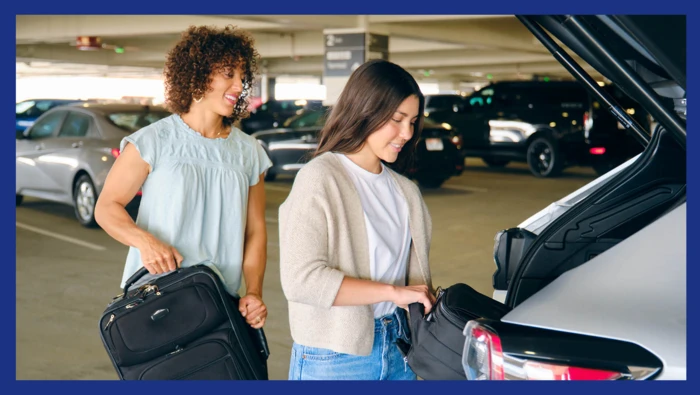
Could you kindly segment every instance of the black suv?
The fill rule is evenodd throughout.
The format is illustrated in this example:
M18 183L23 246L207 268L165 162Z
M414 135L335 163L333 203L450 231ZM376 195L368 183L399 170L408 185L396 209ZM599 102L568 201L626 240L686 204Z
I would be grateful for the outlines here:
M241 120L241 130L247 134L251 134L258 131L280 127L289 118L301 113L304 109L318 109L322 107L322 102L317 100L276 100L272 99L263 104L257 109L252 111L249 117Z
M565 167L578 165L591 166L600 174L604 173L642 151L643 147L634 138L607 110L591 97L581 83L573 81L502 81L484 87L467 98L465 108L457 113L449 111L431 113L431 117L448 123L457 128L463 136L465 155L482 158L490 167L503 167L511 161L525 161L533 174L538 177L553 177L559 175ZM606 85L605 90L612 94L621 106L642 125L647 127L649 123L647 115L640 106L611 85Z

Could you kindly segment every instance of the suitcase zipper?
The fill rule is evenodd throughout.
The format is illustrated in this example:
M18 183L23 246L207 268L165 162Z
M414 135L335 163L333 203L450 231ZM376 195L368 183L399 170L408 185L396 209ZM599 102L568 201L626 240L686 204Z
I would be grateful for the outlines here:
M447 310L443 303L438 306L440 311L449 322L458 327L462 330L466 324L469 320L465 320L453 313Z
M197 369L191 371L184 374L185 375L201 369L213 363L230 358L237 375L240 377L244 377L244 373L241 369L240 362L236 359L236 355L228 344L219 340L212 339L208 341L182 347L177 346L176 350L168 354L161 360L157 364L150 367L140 374L142 376L149 370L166 361L175 355L185 351L189 351L206 344L210 343L214 343L219 345L227 351L228 355L227 355L214 361L209 362L207 365L201 366ZM177 381L177 378L173 379Z
M106 331L111 324L114 320L115 318L115 314L111 314L110 318L104 329Z

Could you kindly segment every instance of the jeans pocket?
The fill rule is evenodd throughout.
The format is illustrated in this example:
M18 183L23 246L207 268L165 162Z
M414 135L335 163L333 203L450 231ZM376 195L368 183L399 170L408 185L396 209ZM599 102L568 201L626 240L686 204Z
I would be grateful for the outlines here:
M402 309L401 311L397 311L398 331L397 335L398 339L396 340L401 340L410 345L411 343L411 332L406 314Z
M339 357L343 354L332 350L323 348L319 348L307 346L301 346L302 358L306 360L317 361L329 361Z

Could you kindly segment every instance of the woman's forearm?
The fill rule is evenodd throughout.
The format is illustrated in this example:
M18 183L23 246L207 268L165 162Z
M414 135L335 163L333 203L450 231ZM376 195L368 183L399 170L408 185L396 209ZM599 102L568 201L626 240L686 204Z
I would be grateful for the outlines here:
M392 285L368 280L364 280L351 277L345 276L333 304L335 306L345 306L368 305L393 300L395 293L395 287Z
M95 209L95 220L104 231L116 240L125 245L137 248L141 245L145 243L148 238L153 236L137 226L125 208L120 203L112 201L98 200Z
M246 285L246 294L255 294L262 298L262 292L263 282L266 265L266 247L267 241L266 232L263 228L262 230L254 233L246 237L244 251L242 269Z

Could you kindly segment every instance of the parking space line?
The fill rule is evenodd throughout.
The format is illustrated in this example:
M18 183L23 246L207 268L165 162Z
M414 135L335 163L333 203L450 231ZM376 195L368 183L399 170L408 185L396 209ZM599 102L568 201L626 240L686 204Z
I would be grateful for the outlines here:
M488 189L484 188L455 185L450 185L444 184L442 187L446 189L452 189L470 192L477 192L481 193L488 192Z
M290 192L291 188L289 187L284 187L277 185L265 184L265 188L270 190L284 192Z
M56 233L39 228L29 225L18 222L16 222L16 227L20 228L54 238L88 248L98 251L103 251L107 249L105 247L67 236Z

